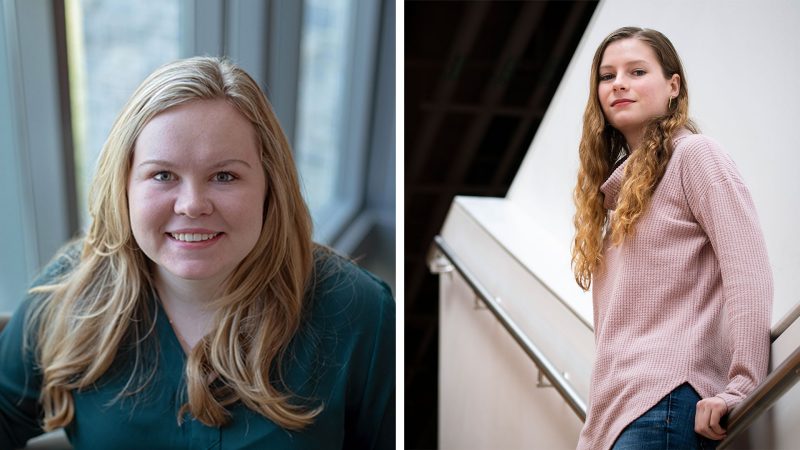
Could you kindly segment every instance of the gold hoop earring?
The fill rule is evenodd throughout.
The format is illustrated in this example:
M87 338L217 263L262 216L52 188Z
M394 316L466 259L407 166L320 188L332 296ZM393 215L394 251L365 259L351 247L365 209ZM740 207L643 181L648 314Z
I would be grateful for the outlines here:
M672 102L674 98L675 97L669 97L668 106L668 110L671 110L672 108Z

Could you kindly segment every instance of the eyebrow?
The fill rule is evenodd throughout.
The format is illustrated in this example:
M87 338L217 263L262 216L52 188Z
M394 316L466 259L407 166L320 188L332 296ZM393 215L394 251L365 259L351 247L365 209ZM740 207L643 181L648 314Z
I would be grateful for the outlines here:
M624 65L626 66L639 65L644 65L646 66L650 64L646 61L644 60L633 60L635 61L630 61L625 63ZM604 66L600 66L598 70L602 70L613 69L614 66L608 65L602 65Z
M210 168L214 169L224 167L230 165L237 164L241 164L249 168L253 167L247 162L243 160L239 159L227 159L214 164ZM140 163L138 167L149 165L154 165L161 166L169 168L173 168L177 165L169 161L157 159L149 159L151 160L146 160Z

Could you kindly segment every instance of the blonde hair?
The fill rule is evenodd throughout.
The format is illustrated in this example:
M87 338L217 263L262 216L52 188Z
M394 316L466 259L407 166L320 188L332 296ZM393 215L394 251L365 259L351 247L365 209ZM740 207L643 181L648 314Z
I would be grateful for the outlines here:
M590 289L593 273L602 260L602 246L606 234L610 233L613 245L619 245L626 236L634 234L634 225L647 209L654 191L662 177L672 154L672 136L684 126L697 134L698 129L688 116L689 97L685 74L679 56L670 41L659 31L633 27L623 27L609 34L597 48L591 66L589 89L589 96L583 116L583 127L579 150L580 163L574 195L576 210L573 221L576 231L572 249L572 266L577 284L584 290ZM624 171L624 180L619 192L616 208L611 221L604 205L604 195L599 189L612 172L613 164L626 150L624 136L606 121L598 98L599 68L605 50L610 43L627 38L638 39L651 47L656 55L666 80L675 74L679 74L680 88L677 97L671 102L665 114L654 118L646 125L643 138L638 148L632 149Z
M161 67L143 81L119 115L102 150L89 198L92 222L75 268L54 283L31 290L47 296L32 312L37 324L37 355L43 376L40 398L44 411L44 429L49 430L69 424L74 419L73 391L89 388L107 371L122 348L134 347L134 369L118 398L138 392L149 382L156 368L144 374L141 347L153 333L153 286L148 262L133 237L129 221L126 189L135 141L150 119L171 107L197 100L225 99L250 121L256 132L267 183L263 225L257 244L230 275L218 300L213 331L202 339L188 355L185 374L188 398L178 414L179 423L187 411L208 427L226 424L230 415L226 407L238 401L286 429L302 429L322 410L295 405L283 381L280 362L289 343L299 328L306 289L312 272L314 244L311 239L311 218L302 196L290 146L267 99L254 80L240 68L219 58L197 57L174 62Z

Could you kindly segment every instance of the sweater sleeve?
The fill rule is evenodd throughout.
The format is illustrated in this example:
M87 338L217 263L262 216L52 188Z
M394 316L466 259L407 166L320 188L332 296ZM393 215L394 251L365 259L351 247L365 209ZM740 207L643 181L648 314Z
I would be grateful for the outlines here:
M727 338L731 360L728 372L728 385L716 395L725 401L729 411L740 402L761 383L767 374L770 346L770 329L773 292L773 280L765 242L751 195L730 157L722 151L716 143L703 136L694 135L683 156L683 173L684 191L693 214L708 236L719 264L727 325Z

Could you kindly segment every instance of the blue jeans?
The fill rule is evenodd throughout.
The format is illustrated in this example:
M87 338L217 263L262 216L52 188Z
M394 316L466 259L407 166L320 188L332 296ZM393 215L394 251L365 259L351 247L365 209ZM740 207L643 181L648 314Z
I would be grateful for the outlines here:
M714 449L718 441L708 439L694 432L696 405L701 398L697 393L688 383L684 383L671 392L653 407L631 423L624 429L617 439L612 450L701 449Z

